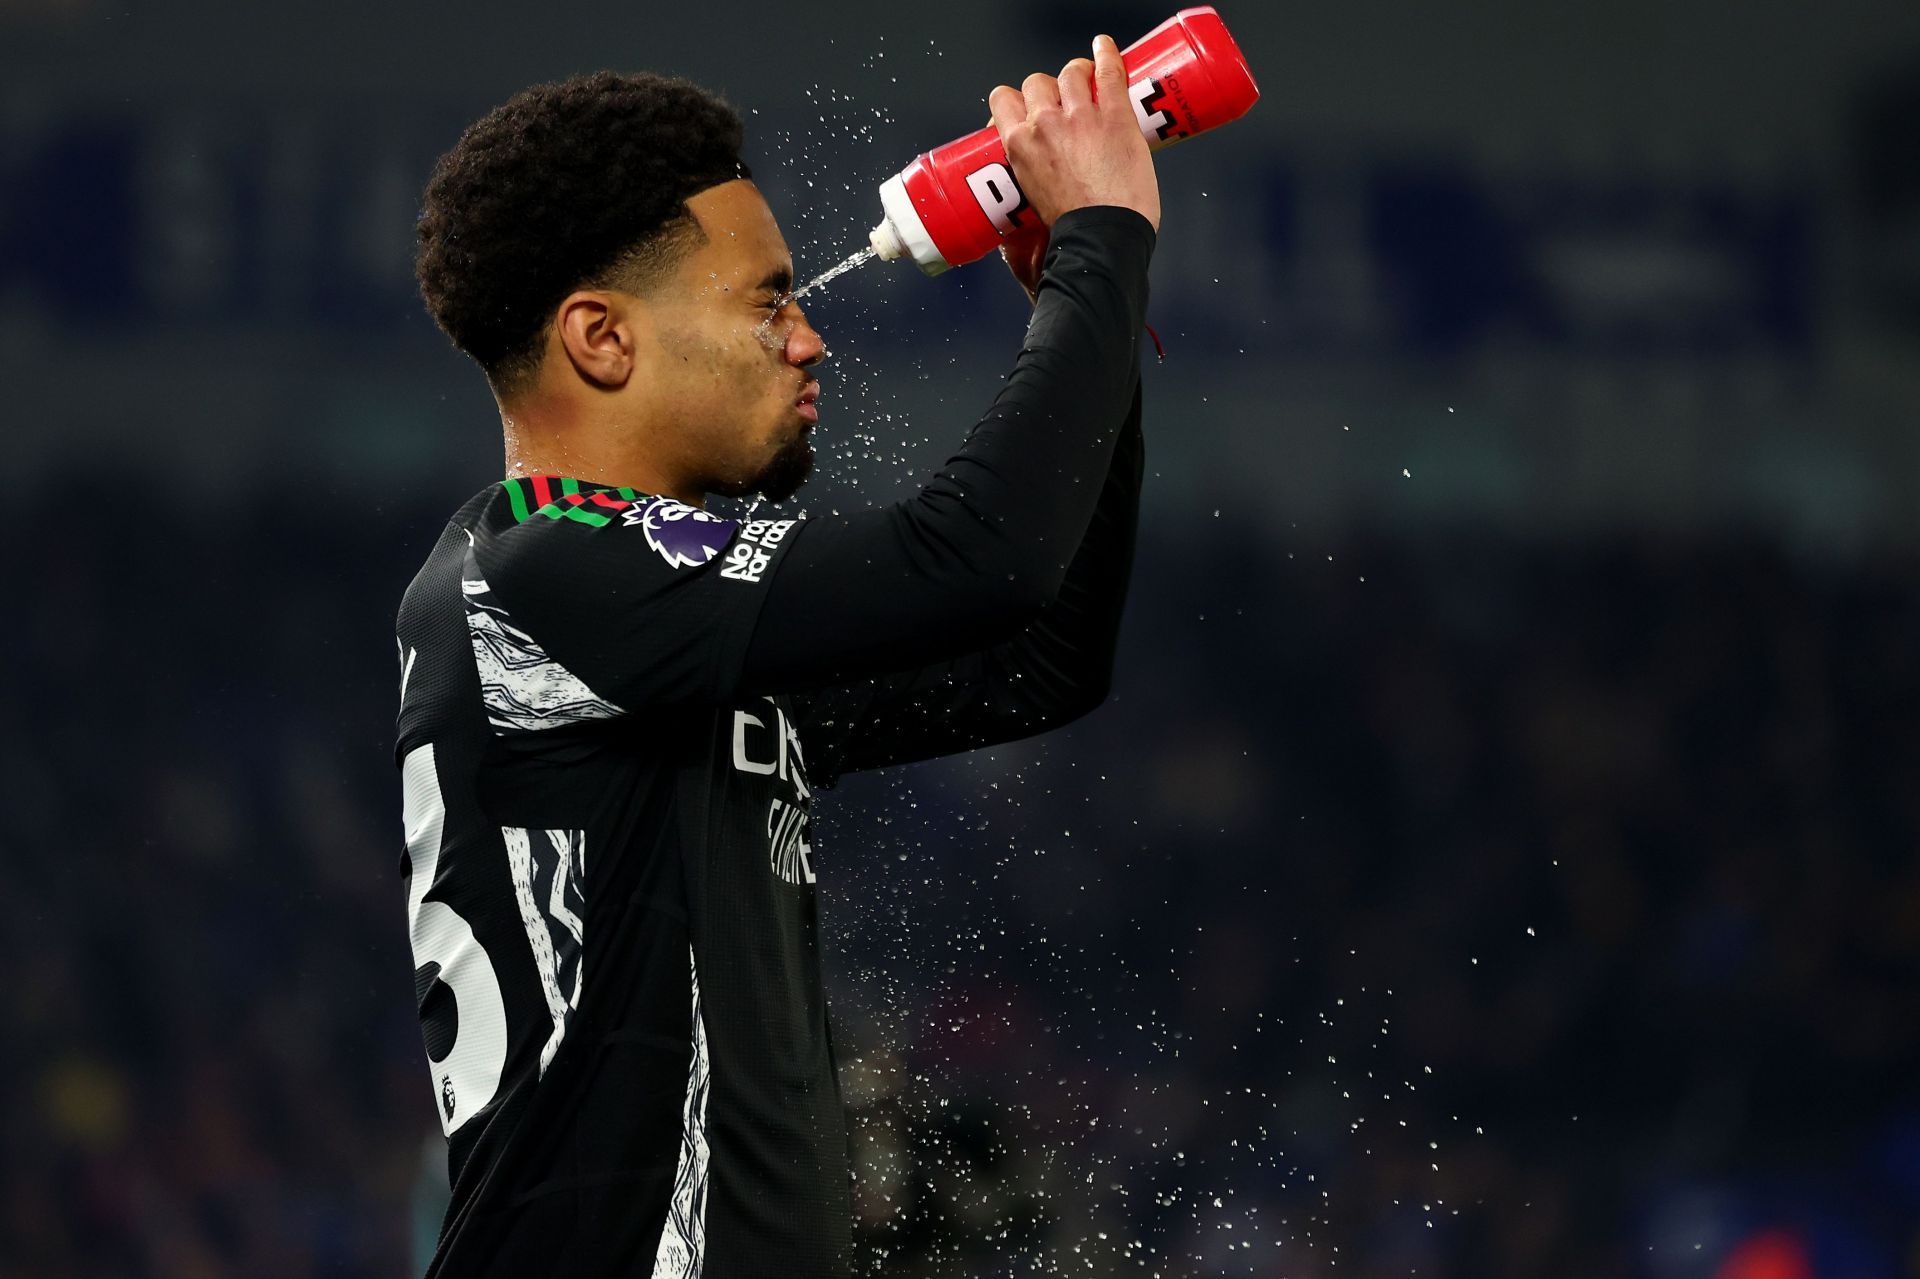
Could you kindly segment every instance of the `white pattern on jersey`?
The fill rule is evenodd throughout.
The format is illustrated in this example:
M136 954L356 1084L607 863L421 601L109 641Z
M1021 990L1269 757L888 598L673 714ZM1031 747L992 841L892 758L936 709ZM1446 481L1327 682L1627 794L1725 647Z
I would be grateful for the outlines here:
M542 1078L565 1035L571 1013L578 1006L584 982L583 924L570 901L584 911L584 832L502 827L520 917L532 951L552 1025L539 1062ZM544 910L537 895L541 879L549 881ZM571 990L562 990L571 969Z
M488 721L496 731L511 729L534 731L585 721L612 718L624 713L621 707L596 695L584 682L548 654L532 636L513 625L507 611L493 595L469 548L462 583L467 624Z
M704 1215L708 1183L707 1105L709 1090L709 1059L700 999L698 975L690 949L690 966L692 993L692 1051L686 1095L683 1104L683 1133L673 1192L654 1263L653 1279L700 1279L704 1261Z

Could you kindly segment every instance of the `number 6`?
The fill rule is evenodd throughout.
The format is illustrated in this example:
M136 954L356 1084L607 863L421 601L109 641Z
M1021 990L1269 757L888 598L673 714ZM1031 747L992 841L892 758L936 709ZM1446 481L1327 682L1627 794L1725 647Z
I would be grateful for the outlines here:
M411 750L403 761L403 821L411 869L408 891L409 934L416 967L415 982L436 1102L445 1134L449 1136L495 1099L508 1048L506 1018L498 977L490 959L466 921L444 902L424 900L435 881L441 851L445 812L431 743Z

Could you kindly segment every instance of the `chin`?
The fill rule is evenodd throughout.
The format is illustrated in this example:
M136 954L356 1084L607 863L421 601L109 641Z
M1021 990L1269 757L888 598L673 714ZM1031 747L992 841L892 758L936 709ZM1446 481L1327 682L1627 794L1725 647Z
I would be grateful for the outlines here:
M802 487L813 471L815 460L814 449L802 433L782 447L749 487L749 491L756 491L769 501L777 503L787 501Z

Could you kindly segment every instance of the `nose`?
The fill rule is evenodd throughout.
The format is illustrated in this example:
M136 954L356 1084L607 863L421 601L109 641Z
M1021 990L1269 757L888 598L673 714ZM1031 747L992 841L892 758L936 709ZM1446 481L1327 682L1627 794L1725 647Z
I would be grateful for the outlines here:
M786 359L796 367L808 368L821 362L827 355L824 341L802 313L789 332L786 347Z

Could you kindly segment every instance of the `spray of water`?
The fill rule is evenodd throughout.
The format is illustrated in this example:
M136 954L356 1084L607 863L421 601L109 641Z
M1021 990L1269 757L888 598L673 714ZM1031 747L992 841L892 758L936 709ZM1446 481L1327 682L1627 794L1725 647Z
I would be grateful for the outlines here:
M796 300L817 288L821 288L839 276L861 265L875 257L875 249L868 247L854 253L833 267L815 277L789 295L789 300ZM773 316L756 326L756 333L764 342L770 334Z
M793 294L796 299L817 288L821 288L839 276L871 260L875 255L875 250L869 246L854 253L835 266L816 276Z

